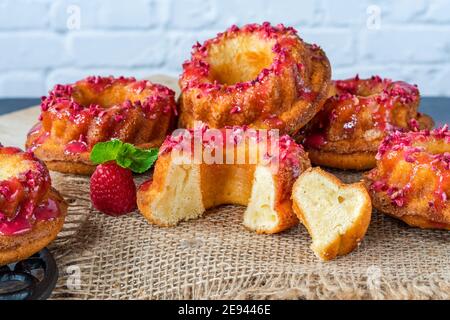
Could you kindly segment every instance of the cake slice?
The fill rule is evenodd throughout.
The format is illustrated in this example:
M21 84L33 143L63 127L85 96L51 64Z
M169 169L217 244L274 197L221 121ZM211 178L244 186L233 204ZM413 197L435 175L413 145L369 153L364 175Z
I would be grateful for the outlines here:
M318 168L306 170L298 179L294 185L292 194L294 211L300 220L304 224L312 238L313 242L311 247L317 256L324 260L332 260L338 256L345 255L353 251L363 239L371 220L372 206L369 194L362 183L347 185L343 184L338 178Z

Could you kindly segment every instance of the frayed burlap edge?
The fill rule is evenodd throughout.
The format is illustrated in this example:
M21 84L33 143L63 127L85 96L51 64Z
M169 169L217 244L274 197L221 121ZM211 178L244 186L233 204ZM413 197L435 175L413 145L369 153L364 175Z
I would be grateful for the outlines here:
M241 277L231 280L198 281L197 283L181 287L173 291L155 291L150 295L136 288L135 292L126 299L147 300L205 300L209 299L214 300L353 300L450 300L450 280L434 275L393 282L385 278L374 281L366 278L360 279L350 276L340 276L316 273L300 275L294 274L264 275ZM99 299L95 291L79 291L74 295L68 295L61 293L67 290L64 286L59 288L59 292L52 299ZM104 299L119 299L112 296Z

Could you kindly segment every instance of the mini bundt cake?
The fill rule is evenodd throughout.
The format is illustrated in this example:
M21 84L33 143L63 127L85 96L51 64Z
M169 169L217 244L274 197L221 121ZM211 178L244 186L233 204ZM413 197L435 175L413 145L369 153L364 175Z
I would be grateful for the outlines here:
M50 92L49 96L43 98L41 105L42 112L40 121L29 133L26 145L29 150L34 152L36 156L46 162L49 169L66 173L85 174L91 174L95 168L89 158L90 151L95 144L116 138L143 148L159 147L174 125L176 111L175 94L172 90L145 80L139 81L133 78L89 77L74 84L66 85L58 85Z
M364 237L371 221L372 207L370 196L362 183L346 185L334 176L318 168L313 168L303 173L294 185L292 194L294 211L307 229L313 240L312 249L318 257L324 260L331 260L339 256L345 255L351 252L357 247Z
M297 132L319 111L326 99L331 75L330 64L324 52L316 45L307 44L299 38L295 29L279 25L275 27L267 23L262 25L252 24L239 28L235 26L213 39L207 41L202 45L198 44L193 47L192 58L183 65L184 70L180 80L181 89L179 126L185 128L193 128L197 121L204 123L213 128L222 128L226 126L248 126L259 129L280 129L282 134L292 134Z
M357 75L354 79L334 81L330 91L329 97L324 107L302 131L301 136L313 164L341 169L365 170L374 168L376 164L375 157L379 146L386 135L396 129L409 130L418 127L422 129L431 129L434 124L431 118L417 112L420 100L419 90L415 86L399 81L395 82L375 76L369 79L360 79Z
M449 203L450 189L450 132L446 126L432 131L418 131L406 133L400 132L394 132L385 139L380 147L377 157L377 167L365 176L365 182L371 194L374 207L380 211L399 219L414 227L450 230L450 207Z
M180 222L201 217L207 209L226 204L233 204L247 206L243 219L245 227L261 234L271 234L281 232L299 223L292 209L291 194L293 184L299 175L311 165L301 145L296 144L289 136L276 137L269 134L270 138L264 139L268 130L256 130L238 127L219 130L203 129L187 130L182 134L169 136L161 148L159 158L156 163L153 179L141 186L138 192L138 206L143 215L153 224L161 226L175 226Z
M30 153L14 148L0 146L0 266L19 261L25 259L41 250L54 240L63 226L67 209L67 205L59 193L51 187L51 181L49 173L44 164Z

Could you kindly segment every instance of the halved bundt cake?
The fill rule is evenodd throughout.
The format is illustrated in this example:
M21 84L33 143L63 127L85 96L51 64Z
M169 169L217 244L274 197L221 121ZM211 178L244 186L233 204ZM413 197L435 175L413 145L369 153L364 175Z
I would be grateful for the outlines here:
M138 206L143 215L152 223L161 226L174 226L183 221L199 218L210 208L226 204L242 205L247 207L243 218L245 227L258 233L272 234L280 232L297 224L298 220L292 210L291 192L294 181L310 164L306 154L301 146L296 144L289 136L265 136L269 131L235 127L221 130L204 129L186 130L179 134L175 133L166 140L161 149L152 180L142 186L138 192Z

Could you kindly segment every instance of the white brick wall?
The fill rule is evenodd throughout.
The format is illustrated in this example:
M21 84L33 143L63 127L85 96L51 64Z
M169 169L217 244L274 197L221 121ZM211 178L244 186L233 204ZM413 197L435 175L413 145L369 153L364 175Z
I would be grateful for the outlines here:
M418 83L424 95L450 95L450 0L244 0L23 0L0 0L0 97L41 96L56 83L71 82L91 74L133 75L143 77L155 73L166 73L176 76L181 72L181 63L189 57L190 48L195 41L202 41L223 30L233 23L241 24L268 21L295 26L305 40L317 43L325 49L332 62L335 78L350 77L357 73L367 77L373 74ZM76 30L77 22L76 18L78 11L80 15L80 28ZM380 19L372 19L379 9L381 14ZM379 29L372 30L374 25L379 25Z

